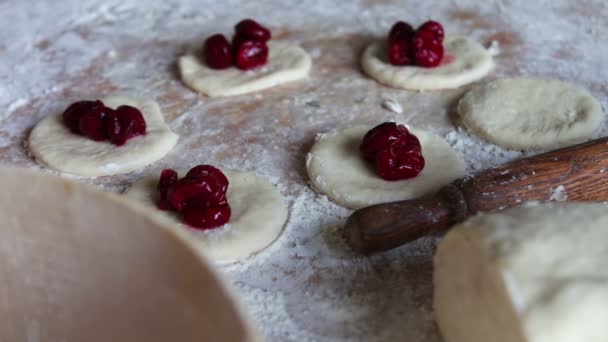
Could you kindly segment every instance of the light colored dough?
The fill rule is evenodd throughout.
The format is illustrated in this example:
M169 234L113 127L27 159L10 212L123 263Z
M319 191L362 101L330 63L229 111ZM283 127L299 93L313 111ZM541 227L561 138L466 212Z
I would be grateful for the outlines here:
M111 108L115 108L121 105L128 105L138 108L142 113L146 122L147 134L129 139L125 145L118 147L107 141L98 142L73 133L63 124L61 115L51 115L45 118L34 127L28 139L28 149L37 162L59 171L80 176L104 176L125 173L139 169L164 157L176 144L178 137L167 125L157 103L151 100L137 99L119 96L102 99L105 105Z
M0 341L144 341L148 342L257 341L252 324L247 320L213 268L201 254L194 250L177 234L168 228L167 221L147 216L141 205L117 195L59 177L26 169L2 166L0 170L0 215L3 221L0 231L0 318Z
M573 144L589 139L599 128L603 115L600 103L587 92L567 83L558 80L515 78L504 78L482 85L471 90L459 101L458 110L464 124L471 130L489 141L507 148L519 149L552 148Z
M478 43L466 37L456 36L446 36L444 42L445 56L453 56L455 60L450 63L433 68L426 68L414 66L393 66L388 61L386 41L381 41L373 43L367 47L362 56L361 64L364 71L371 77L379 82L395 88L399 88L411 90L428 90L453 89L479 80L488 74L494 67L493 59L490 53Z
M257 91L285 83L302 79L307 77L312 64L310 56L300 47L283 43L269 42L269 53L268 62L265 66L249 71L243 71L235 67L219 70L209 68L202 62L198 51L192 51L184 56L180 57L178 63L183 82L194 90L212 97L238 95Z
M477 216L452 229L439 246L435 259L434 282L435 286L434 303L436 319L446 342L570 342L574 341L603 342L608 340L606 325L608 314L608 270L605 266L608 259L608 212L602 204L560 203L533 206L529 204L497 213Z
M281 233L287 218L287 209L280 194L272 184L252 173L229 170L224 172L229 181L229 187L227 193L227 198L231 208L231 218L228 224L216 229L204 231L192 229L182 223L179 217L173 212L159 210L156 205L158 194L156 187L158 180L158 176L151 176L144 178L137 182L127 191L126 196L145 204L151 215L170 216L176 228L186 232L185 236L196 248L218 264L227 264L245 259L269 246ZM186 175L184 170L180 175Z
M443 139L426 131L415 129L409 130L419 138L425 160L425 167L417 177L411 179L396 181L385 181L376 174L372 166L367 164L361 156L358 148L364 136L374 126L362 125L331 133L320 135L307 157L306 165L311 184L319 192L326 195L335 202L347 207L356 209L379 203L411 199L433 192L464 174L465 165L462 159Z

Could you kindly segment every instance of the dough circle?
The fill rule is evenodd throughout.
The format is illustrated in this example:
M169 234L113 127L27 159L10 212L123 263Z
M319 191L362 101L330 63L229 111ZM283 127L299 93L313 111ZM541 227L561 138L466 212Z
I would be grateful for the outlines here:
M126 196L142 203L148 208L150 215L170 216L175 225L175 229L180 229L193 245L217 264L227 264L243 260L267 247L278 238L287 219L288 212L281 195L275 187L267 181L252 173L232 170L223 170L229 181L227 198L231 208L231 218L228 224L216 229L204 231L192 229L185 225L175 213L159 210L156 205L158 193L156 187L158 180L158 176L149 176L138 181L127 191ZM179 174L183 175L188 171L184 171Z
M454 56L454 61L434 68L426 68L414 66L396 66L389 64L386 52L386 41L372 43L367 47L362 56L362 68L368 75L379 82L395 88L400 88L410 90L429 90L454 89L479 80L488 74L494 67L493 59L490 53L478 43L466 37L458 36L446 36L444 42L445 56Z
M581 142L592 137L599 128L603 115L600 103L587 92L567 83L558 80L518 78L504 78L481 85L472 89L459 101L458 110L464 124L471 130L489 141L507 148L520 149L553 148Z
M61 115L51 115L43 119L33 128L28 140L29 151L36 161L53 169L66 173L89 177L114 175L134 171L152 163L164 157L176 144L178 137L167 125L157 103L151 100L137 99L119 96L102 99L105 105L111 108L115 108L121 105L128 105L138 108L142 113L146 122L147 134L129 139L125 145L118 147L107 141L98 142L73 133L63 124Z
M311 59L307 52L297 46L281 43L269 42L269 51L268 62L265 66L249 71L243 71L235 67L219 70L209 68L199 59L200 51L192 51L179 58L178 64L183 82L194 90L212 97L239 95L269 88L281 84L302 79L307 77L312 65Z
M451 230L439 246L434 262L434 310L438 324L446 342L538 342L607 341L606 321L608 314L608 270L605 266L608 255L606 244L608 237L608 215L605 205L585 203L552 203L533 206L529 204L495 213L476 216Z
M385 181L376 174L374 169L364 161L359 152L359 146L363 137L374 126L362 125L331 133L320 135L307 156L306 166L310 181L314 189L321 193L326 195L333 201L341 205L351 208L356 209L380 203L412 199L435 191L463 175L465 168L464 162L460 155L449 146L443 139L426 131L415 129L409 130L419 138L425 160L425 167L417 177L411 179L396 181Z

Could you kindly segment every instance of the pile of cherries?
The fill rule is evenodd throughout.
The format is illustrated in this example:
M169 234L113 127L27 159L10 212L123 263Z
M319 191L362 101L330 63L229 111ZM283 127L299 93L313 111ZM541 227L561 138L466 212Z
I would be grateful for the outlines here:
M74 133L83 135L93 140L98 141L109 140L113 145L122 146L130 139L136 136L146 134L146 123L142 114L137 108L125 105L121 106L114 110L105 106L101 100L94 101L81 101L73 103L65 110L62 116L64 124Z
M171 169L166 169L161 172L157 188L159 195L158 207L162 210L171 210L179 213L185 223L197 229L204 230L218 228L229 221L231 214L231 209L228 203L226 195L229 184L227 177L218 169L209 165L198 165L190 170L183 178L179 179L177 172Z
M252 19L244 19L235 26L235 32L231 44L223 34L214 34L205 41L203 49L203 56L204 60L209 67L215 69L223 69L228 68L234 65L238 68L244 70L248 70L256 68L266 64L267 62L269 50L267 43L271 38L271 31Z
M388 40L388 55L390 63L394 65L413 65L430 68L440 65L444 55L443 38L444 40L444 29L442 25L435 21L428 21L423 24L415 31L410 24L400 21L393 25L389 33Z
M385 180L389 181L393 181L412 178L417 176L421 172L425 165L425 161L422 155L420 142L416 136L409 132L405 126L397 124L393 122L386 122L377 126L368 132L364 137L360 146L360 151L364 159L369 162L374 164L378 175Z

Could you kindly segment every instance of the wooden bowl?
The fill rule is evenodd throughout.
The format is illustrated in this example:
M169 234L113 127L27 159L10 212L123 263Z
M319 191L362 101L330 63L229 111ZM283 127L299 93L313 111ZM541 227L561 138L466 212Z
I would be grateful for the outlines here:
M0 167L0 302L0 341L250 341L254 339L250 326L243 319L238 309L205 261L178 236L168 230L162 220L144 216L140 207L115 195L101 192L57 177L14 168Z

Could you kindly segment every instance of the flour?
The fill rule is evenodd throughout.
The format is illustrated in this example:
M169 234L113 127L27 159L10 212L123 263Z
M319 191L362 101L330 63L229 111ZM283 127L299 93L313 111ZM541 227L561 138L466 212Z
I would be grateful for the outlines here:
M30 128L44 116L60 113L70 102L123 92L158 101L172 129L181 136L177 146L163 159L139 172L94 180L76 179L118 193L141 177L158 173L164 168L190 168L193 164L210 163L221 167L251 171L276 184L290 205L290 216L284 232L274 244L246 262L221 269L269 341L381 341L440 342L432 317L432 255L438 238L432 236L381 255L364 257L351 253L341 240L340 228L351 211L331 203L308 188L304 163L315 134L358 124L377 124L383 121L398 121L439 134L464 157L469 173L542 151L525 154L491 145L454 124L450 113L462 90L416 93L387 88L363 76L359 68L360 50L374 38L384 36L395 20L405 20L417 25L430 17L443 23L447 32L468 36L485 45L497 40L501 52L495 57L496 71L488 77L531 75L553 77L580 85L591 92L608 109L608 80L599 70L608 70L608 36L604 35L608 8L600 1L588 1L585 6L566 0L548 0L411 2L405 12L403 3L384 1L342 1L314 0L286 5L278 1L206 1L192 0L156 2L129 0L67 0L52 2L0 2L0 109L0 162L40 169L26 154L22 144ZM217 32L231 32L233 23L246 17L256 18L272 29L274 39L300 45L314 57L310 79L249 96L211 99L198 95L181 85L173 64L189 45L202 43L207 35ZM402 114L382 109L382 99L390 99L402 105ZM22 99L27 100L8 111L8 107ZM608 134L608 124L604 123L601 134Z

